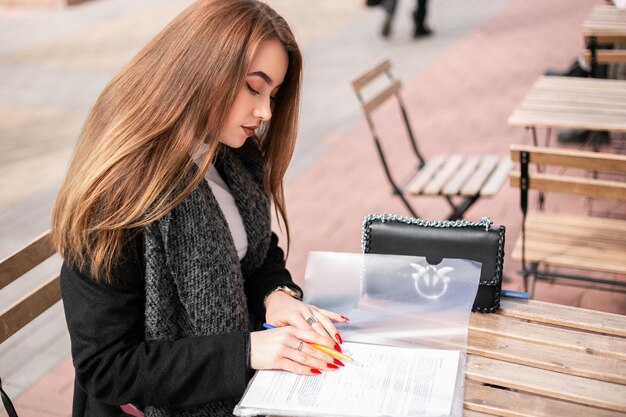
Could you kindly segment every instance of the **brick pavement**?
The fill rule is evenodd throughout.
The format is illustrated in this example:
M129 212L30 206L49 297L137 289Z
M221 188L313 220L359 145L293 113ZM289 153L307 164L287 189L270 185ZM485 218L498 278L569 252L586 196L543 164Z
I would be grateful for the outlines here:
M432 7L431 22L437 34L431 39L413 42L408 39L409 24L399 14L394 38L386 43L377 37L380 15L375 11L353 10L346 21L334 25L335 32L326 37L312 34L305 49L306 77L300 143L286 189L292 237L289 265L297 281L301 283L307 254L311 250L359 252L361 220L365 214L386 212L404 214L403 206L390 195L362 116L347 83L356 72L382 54L392 58L405 85L405 99L424 154L455 151L506 152L510 143L526 143L531 139L522 129L508 127L505 119L535 79L548 66L566 68L581 46L580 25L594 2L579 0L557 0L550 2L526 2L522 0L473 2L461 8L457 2L443 0ZM68 357L17 399L16 404L22 416L70 416L72 369ZM579 306L626 313L624 295L539 285L536 298ZM467 214L472 220L486 214L507 227L507 254L518 234L520 219L517 193L506 185L495 199L479 201ZM387 135L403 134L396 109L385 106L377 116ZM423 198L416 205L423 218L441 218L448 208L440 199ZM505 272L511 279L504 284L510 288L519 288L520 283L515 274L516 265L507 255ZM390 151L398 166L408 162L406 149L397 144ZM558 200L548 202L560 208L585 209L580 200ZM284 0L275 5L278 9L289 4ZM22 60L32 55L21 54Z

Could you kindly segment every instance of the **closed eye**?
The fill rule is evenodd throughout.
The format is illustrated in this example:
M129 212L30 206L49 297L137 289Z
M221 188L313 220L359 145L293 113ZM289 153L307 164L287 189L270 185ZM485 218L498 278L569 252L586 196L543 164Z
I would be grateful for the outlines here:
M256 90L248 83L246 83L246 86L249 91L253 94L255 95L259 95L260 93L260 92Z

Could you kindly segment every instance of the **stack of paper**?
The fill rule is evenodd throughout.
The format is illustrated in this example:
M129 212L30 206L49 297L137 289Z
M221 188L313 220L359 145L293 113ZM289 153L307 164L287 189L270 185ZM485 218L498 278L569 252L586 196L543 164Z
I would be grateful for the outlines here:
M261 414L291 416L357 416L361 417L378 416L448 416L456 413L454 404L460 405L458 395L464 391L457 386L463 382L459 351L395 347L347 342L342 345L344 352L356 361L346 362L344 368L314 376L302 376L283 371L258 371L235 411L235 415L248 416Z

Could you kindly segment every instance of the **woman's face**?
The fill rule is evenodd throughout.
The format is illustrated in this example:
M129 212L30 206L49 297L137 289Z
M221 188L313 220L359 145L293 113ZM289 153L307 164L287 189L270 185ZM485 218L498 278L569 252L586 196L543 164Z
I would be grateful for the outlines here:
M283 46L278 41L270 40L262 43L250 66L244 82L237 94L222 131L219 137L220 142L232 148L238 148L242 146L247 138L252 136L262 121L268 121L272 117L271 104L280 86L283 82L288 66L288 56Z

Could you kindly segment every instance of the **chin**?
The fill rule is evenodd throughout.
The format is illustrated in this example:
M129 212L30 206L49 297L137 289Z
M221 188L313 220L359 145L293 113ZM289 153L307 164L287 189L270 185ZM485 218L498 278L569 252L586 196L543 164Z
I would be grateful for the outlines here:
M244 138L235 138L237 139L232 138L221 140L219 141L223 144L229 147L236 149L242 147L245 143L248 138L246 137L242 137Z

